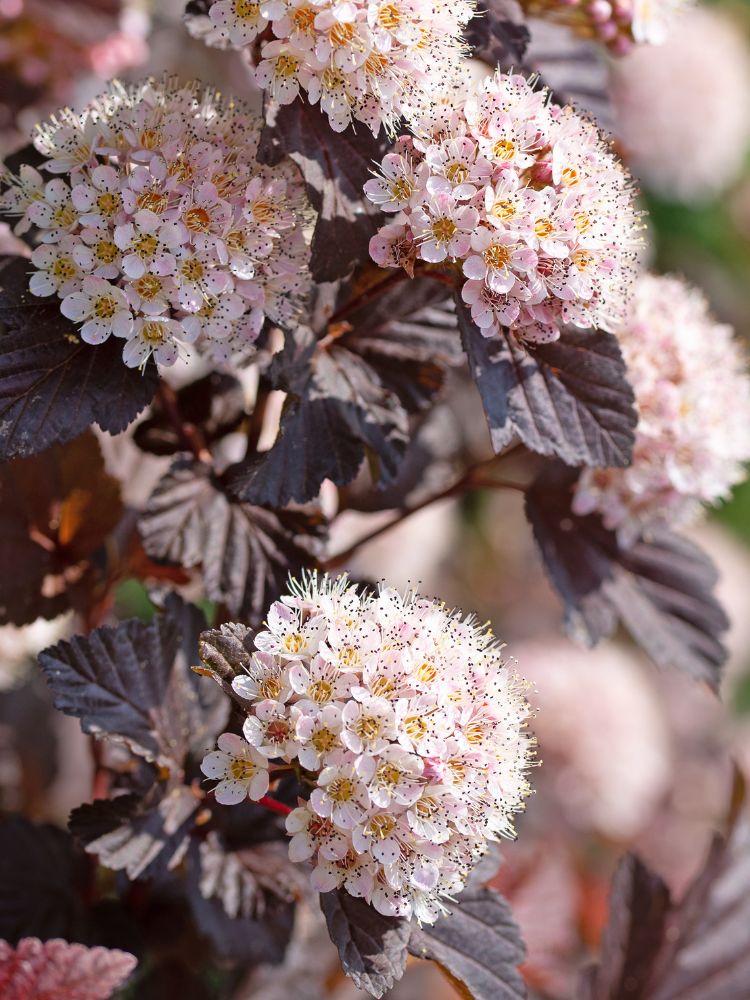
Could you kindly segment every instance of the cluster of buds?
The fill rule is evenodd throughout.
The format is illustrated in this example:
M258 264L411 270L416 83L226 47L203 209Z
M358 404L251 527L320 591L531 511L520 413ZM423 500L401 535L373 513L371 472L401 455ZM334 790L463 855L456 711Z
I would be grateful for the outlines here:
M307 210L302 180L290 160L270 170L258 164L255 156L261 123L240 105L196 84L182 86L167 80L128 87L115 84L80 115L65 110L37 130L33 143L46 160L43 168L50 180L29 165L21 167L19 176L6 176L0 211L19 217L16 234L36 227L40 244L32 253L31 293L40 296L58 295L62 314L80 326L81 339L98 345L113 335L124 339L123 360L130 368L144 365L152 355L159 365L172 365L188 343L217 363L250 354L266 317L281 325L293 319L307 290L309 249L302 232Z
M530 15L541 17L567 25L582 37L593 38L607 46L613 54L620 56L627 54L637 44L661 44L667 37L677 10L686 4L689 0L522 0L522 5Z
M217 800L228 803L260 798L268 787L268 761L294 762L301 777L313 785L309 801L302 801L287 818L291 860L313 862L312 885L321 893L338 887L373 904L380 912L434 922L445 908L440 899L458 892L490 839L512 834L512 819L530 790L525 775L533 752L533 740L525 729L530 709L524 697L525 684L501 658L500 649L487 628L411 591L404 596L386 587L375 594L358 589L343 576L333 581L312 574L271 607L265 631L258 633L247 674L234 678L234 690L252 706L244 725L244 739L226 733L202 764L205 775L218 779Z
M571 110L550 104L547 93L522 76L497 73L460 99L450 99L413 120L411 136L403 136L382 162L380 175L365 184L366 197L396 218L377 233L370 243L370 255L380 266L405 268L412 275L416 260L432 264L459 262L465 279L462 294L476 324L487 338L509 327L520 340L539 343L558 339L563 324L614 330L624 318L638 256L640 226L631 179L594 126Z
M621 543L626 546L652 526L686 524L700 512L702 504L714 504L746 477L742 464L750 460L750 380L746 372L746 362L730 327L718 324L710 315L703 295L676 278L644 276L637 285L628 320L619 334L630 380L635 392L639 421L632 465L624 469L583 470L572 505L575 512L584 515L598 510L608 528L617 530Z
M474 13L474 0L350 0L344 4L334 0L220 0L209 5L207 25L194 28L208 43L246 50L257 84L281 104L291 103L302 90L312 104L318 103L335 131L343 131L353 120L365 124L376 135L382 124L389 130L419 96L430 93L455 75L463 52L462 31Z

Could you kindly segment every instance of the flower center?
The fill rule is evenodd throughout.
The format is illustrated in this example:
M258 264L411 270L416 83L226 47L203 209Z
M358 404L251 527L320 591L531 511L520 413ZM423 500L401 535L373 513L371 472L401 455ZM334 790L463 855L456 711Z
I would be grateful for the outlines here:
M436 679L438 672L436 667L432 664L428 662L423 662L416 671L416 678L423 683L431 683Z
M455 758L447 761L447 768L450 773L454 784L460 784L465 780L466 774L466 766L464 762L459 759Z
M54 219L58 226L65 228L73 225L77 218L76 213L72 206L68 205L64 205L56 210L54 214Z
M385 762L380 764L376 773L376 777L379 784L393 789L399 782L402 776L402 772L395 765Z
M512 160L516 149L515 145L511 140L505 139L500 139L495 142L492 147L494 156L501 161L508 161Z
M467 178L469 174L468 167L462 163L451 163L446 170L446 178L453 183L462 184Z
M111 319L117 311L118 307L116 302L112 296L104 295L97 300L94 309L94 314L98 319L107 320Z
M484 727L481 723L475 722L466 726L464 730L464 735L468 743L474 746L481 745L485 738L485 731Z
M428 731L428 726L423 717L419 716L409 716L404 721L404 730L409 737L417 741L423 738Z
M591 219L588 213L582 211L575 214L573 218L574 224L577 230L582 234L587 232L591 226Z
M276 700L281 692L281 684L277 677L266 677L259 683L258 687L259 693L263 699L267 699Z
M585 271L594 261L593 255L584 250L578 250L571 255L572 261L579 271Z
M512 217L516 214L516 210L514 202L510 199L499 199L494 202L490 211L493 216L500 220L506 220Z
M266 729L266 737L270 743L280 744L286 741L289 734L289 723L284 719L279 719L270 722Z
M332 780L327 787L327 793L330 799L337 802L342 802L350 800L354 796L355 786L351 779L344 777L339 777Z
M255 221L262 225L266 225L272 222L276 213L275 207L273 203L265 199L260 199L252 204L251 209Z
M377 677L371 686L372 693L376 697L380 697L387 698L392 696L395 692L396 686L392 679L384 676Z
M378 15L378 22L385 30L392 31L399 27L401 20L401 13L394 4L384 4L379 8Z
M163 342L165 338L165 331L161 323L152 320L144 323L141 334L143 339L149 343L159 344Z
M162 290L162 283L160 278L154 275L147 274L133 282L133 286L143 300L149 301L153 300Z
M317 839L323 839L330 836L334 833L334 827L329 819L315 816L310 819L307 830L310 836Z
M313 747L318 753L325 753L331 750L336 744L337 738L334 732L326 728L322 728L314 733L311 739Z
M446 218L442 218L435 221L432 226L432 232L434 237L437 242L447 242L453 237L457 230L457 225L450 219Z
M491 244L484 253L484 258L486 263L489 268L498 270L507 268L511 255L510 250L505 246L501 244Z
M110 217L114 215L119 211L121 204L121 199L118 194L110 192L104 192L97 197L97 206L101 214L106 217Z
M323 680L319 680L312 683L308 689L308 693L312 700L319 704L327 701L331 698L332 690L331 684Z
M324 71L321 77L321 81L324 89L330 91L338 89L344 90L345 86L345 80L341 71L333 66L328 66Z
M143 259L148 259L154 256L159 246L159 241L157 237L152 234L143 234L135 240L133 246L134 252Z
M151 150L157 149L159 147L161 140L161 133L159 129L153 128L147 128L142 131L139 137L140 144L144 149Z
M287 651L294 654L299 653L304 647L304 640L301 634L289 634L284 639L283 644Z
M230 771L233 777L239 781L247 781L253 778L257 771L256 765L251 761L243 759L233 759L230 767Z
M168 197L165 193L161 193L154 191L148 191L141 194L137 199L137 204L140 209L150 211L157 215L161 214L166 210L168 203Z
M180 269L182 275L189 281L196 282L202 279L204 275L204 266L197 258L190 258L183 263Z
M396 825L396 820L391 816L387 814L380 814L371 817L366 826L364 831L366 835L379 840L385 840L391 833Z
M276 74L283 78L290 78L296 75L299 65L299 61L292 56L285 54L281 54L276 61Z
M204 208L195 206L186 212L184 219L186 227L194 232L201 232L205 233L209 231L211 220L210 213Z
M413 185L405 178L399 178L391 183L390 188L391 197L395 201L408 201L412 194L413 190Z
M356 722L353 727L354 732L363 740L372 740L376 738L380 731L380 722L377 718L369 716L361 716Z
M561 171L561 183L565 186L573 186L577 184L579 179L578 171L573 168L567 167Z
M329 33L329 37L332 44L336 46L343 46L349 43L352 39L354 35L354 24L351 22L338 23L333 27Z
M255 20L259 15L259 5L251 0L235 0L234 7L236 17L243 20Z
M66 256L60 256L55 262L52 269L53 275L59 279L66 280L75 276L77 272L76 265L70 257Z
M438 812L438 803L433 797L425 796L418 800L415 806L415 812L420 819L427 820L432 818Z
M554 231L554 227L550 219L546 217L541 217L535 222L534 231L537 237L541 239L545 239Z
M180 182L187 182L191 180L193 175L193 168L189 163L182 158L182 153L178 158L169 164L168 171L169 175L173 177Z
M369 75L376 76L382 75L388 66L388 59L383 55L373 51L367 58L364 65L364 69Z
M359 663L360 659L360 655L358 649L352 646L347 646L342 649L340 655L340 663L345 667L352 667Z
M310 33L314 26L314 21L317 13L309 6L301 6L294 11L291 16L292 21L296 30L303 33Z
M118 247L111 241L107 240L102 240L96 245L95 254L98 260L105 264L111 264L117 258L119 251Z
M240 230L236 230L227 234L224 241L229 248L234 251L239 251L245 248L245 234Z

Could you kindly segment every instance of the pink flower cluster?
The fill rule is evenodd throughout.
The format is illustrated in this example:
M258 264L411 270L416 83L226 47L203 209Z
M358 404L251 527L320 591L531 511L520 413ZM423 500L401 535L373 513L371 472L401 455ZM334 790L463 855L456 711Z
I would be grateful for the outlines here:
M364 123L376 135L382 124L390 129L418 95L428 94L455 74L463 51L461 32L474 13L474 0L291 0L219 0L209 6L209 24L192 28L210 44L225 45L246 50L254 67L256 83L282 105L291 103L301 91L328 116L332 129L342 132L353 120Z
M685 6L691 0L520 0L529 14L545 18L567 25L584 37L594 37L607 46L616 55L624 55L638 44L661 44L667 38L676 13L680 7Z
M702 294L676 278L644 276L638 283L628 320L619 334L629 378L635 392L639 421L632 465L624 469L583 470L576 489L573 508L578 515L599 511L607 528L616 529L623 544L629 544L650 526L687 523L699 513L701 503L713 504L727 495L732 486L745 479L744 463L750 460L750 383L744 357L730 327L718 324L711 316Z
M123 360L130 368L144 365L152 355L159 365L172 365L188 343L217 363L248 355L266 317L281 324L292 320L307 289L308 247L302 232L307 207L301 177L290 161L270 171L255 161L260 122L242 107L194 84L182 86L167 80L126 87L118 84L79 115L66 110L38 129L33 144L47 159L44 168L50 179L26 165L17 177L5 177L8 187L0 203L0 210L21 217L15 232L37 228L41 243L32 253L31 293L40 296L58 295L62 314L78 325L84 342L99 345L112 335L124 339Z
M365 184L366 197L396 218L371 239L370 254L380 266L403 267L412 274L416 259L431 264L459 262L466 280L461 293L484 337L496 335L502 327L511 328L519 339L536 343L556 340L564 324L613 330L624 317L637 256L639 227L630 178L594 126L569 109L550 105L547 94L521 76L496 73L461 101L437 105L412 123L413 136L404 136L382 162L380 175Z
M524 684L505 663L491 634L473 620L411 592L403 596L388 587L375 594L359 590L343 576L333 581L312 574L269 610L267 629L255 637L256 652L247 675L234 678L233 687L252 707L244 725L244 745L225 743L223 750L209 755L203 771L221 779L218 789L221 802L260 797L268 781L261 759L292 762L314 785L310 798L287 816L292 861L313 860L313 887L322 892L339 887L372 903L379 912L433 923L445 909L440 899L460 891L471 868L487 847L487 840L512 833L512 818L530 791L525 777L534 745L525 727L529 713Z

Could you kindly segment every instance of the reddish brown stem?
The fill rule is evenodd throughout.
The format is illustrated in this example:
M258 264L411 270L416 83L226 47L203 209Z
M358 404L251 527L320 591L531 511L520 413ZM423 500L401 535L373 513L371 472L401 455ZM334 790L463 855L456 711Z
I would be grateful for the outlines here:
M292 812L292 808L268 796L264 796L258 801L258 805L262 806L281 815L286 816Z
M199 430L192 424L183 420L179 407L177 396L174 390L164 382L160 381L157 390L157 398L170 422L177 433L183 446L193 454L196 459L203 462L211 462L211 455Z

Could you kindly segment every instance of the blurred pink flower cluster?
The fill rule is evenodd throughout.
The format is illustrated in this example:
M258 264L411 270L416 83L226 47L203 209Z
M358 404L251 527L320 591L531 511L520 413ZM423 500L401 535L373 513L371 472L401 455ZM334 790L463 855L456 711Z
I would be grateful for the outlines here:
M583 470L576 489L574 509L579 515L599 510L607 527L615 529L624 545L655 524L675 526L693 520L703 504L712 504L728 495L730 488L745 478L744 463L750 459L750 383L743 354L730 327L715 322L701 293L675 278L644 276L638 283L628 319L618 334L636 399L639 419L632 465L623 469Z
M568 26L585 37L593 37L607 46L616 55L622 56L641 44L660 44L668 38L675 25L677 12L692 0L521 0L524 7L534 16L545 17Z
M459 261L466 280L461 293L483 335L489 337L509 326L519 339L536 343L556 340L564 324L613 330L624 317L634 270L639 226L629 176L594 126L570 109L551 105L546 93L521 76L497 73L460 100L433 105L412 123L413 136L404 136L382 162L380 176L364 185L367 197L396 218L371 240L370 255L380 266L413 268L416 258L430 264Z

